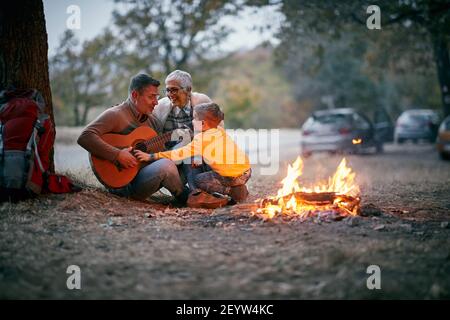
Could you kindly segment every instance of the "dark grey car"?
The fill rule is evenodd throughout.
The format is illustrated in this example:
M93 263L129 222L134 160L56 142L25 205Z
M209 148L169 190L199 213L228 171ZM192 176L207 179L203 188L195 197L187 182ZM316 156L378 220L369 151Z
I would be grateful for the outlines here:
M435 142L439 125L439 116L435 111L427 109L412 109L403 112L397 120L395 131L395 141L399 144L409 140L416 142L423 140L433 143Z
M383 142L388 139L389 131L392 131L392 125L389 127L382 125L379 131L366 116L350 108L341 108L337 109L318 111L314 112L305 122L302 127L302 141L301 139L302 154L305 158L315 152L324 151L328 152L351 153L357 153L371 148L378 152L383 151ZM383 128L387 131L383 134Z

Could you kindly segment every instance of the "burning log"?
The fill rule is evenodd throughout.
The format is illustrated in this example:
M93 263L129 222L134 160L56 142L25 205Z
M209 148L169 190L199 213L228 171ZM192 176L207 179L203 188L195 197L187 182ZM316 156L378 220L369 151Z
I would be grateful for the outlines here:
M300 204L318 207L331 206L335 205L349 211L349 212L353 212L355 208L359 208L360 201L360 197L353 197L349 195L343 195L337 194L333 192L297 192L284 196L280 198L268 198L262 199L259 205L260 208L264 208L270 205L279 205L281 200L285 204L293 198L291 197L295 197L296 202Z
M336 193L332 192L314 193L300 192L297 192L284 196L280 198L266 198L261 201L261 206L264 207L269 204L273 205L277 205L281 198L284 203L288 202L294 195L297 202L301 202L306 204L317 205L329 205L333 204L333 203L336 198Z
M282 186L278 191L276 196L270 197L260 200L257 204L258 207L254 213L264 219L271 219L278 215L306 218L312 216L330 216L335 215L339 217L358 215L360 206L360 191L358 185L354 183L355 173L347 166L345 158L342 160L333 176L328 179L328 182L314 185L310 188L300 187L298 180L302 173L303 167L303 162L299 156L292 166L288 165L288 172L286 177L282 181Z

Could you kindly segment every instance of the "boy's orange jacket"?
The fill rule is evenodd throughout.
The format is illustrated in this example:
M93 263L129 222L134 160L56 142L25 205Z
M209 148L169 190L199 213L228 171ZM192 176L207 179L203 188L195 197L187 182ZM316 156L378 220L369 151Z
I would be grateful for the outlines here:
M229 177L236 177L241 175L250 168L250 163L247 156L226 133L223 128L218 127L209 129L195 135L192 142L181 148L164 152L159 152L157 155L158 158L166 158L175 161L179 161L190 158L202 156L204 162L210 166L212 170L222 176Z

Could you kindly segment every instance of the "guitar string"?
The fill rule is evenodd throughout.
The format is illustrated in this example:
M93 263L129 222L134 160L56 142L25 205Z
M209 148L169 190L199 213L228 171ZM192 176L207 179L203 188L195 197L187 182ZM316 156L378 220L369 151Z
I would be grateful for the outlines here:
M172 134L172 132L167 132L166 134L160 135L149 140L144 142L144 144L147 150L151 148L152 146L157 147L162 147L164 143L164 140Z

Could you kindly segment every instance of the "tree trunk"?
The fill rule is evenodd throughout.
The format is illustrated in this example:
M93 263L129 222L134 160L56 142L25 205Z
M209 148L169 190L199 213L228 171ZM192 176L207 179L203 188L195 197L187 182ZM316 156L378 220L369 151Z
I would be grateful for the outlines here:
M86 102L85 104L81 120L81 125L85 126L87 122L87 118L89 111L90 108Z
M434 53L439 81L440 86L444 117L450 115L450 65L449 50L446 38L441 32L437 31L438 32L432 32L431 37L432 37Z
M74 126L79 126L81 125L80 116L80 104L77 99L74 104Z
M16 88L34 88L38 90L42 93L46 103L46 112L50 115L52 123L54 124L51 90L50 88L48 66L48 49L46 27L42 0L16 0L12 1L0 1L0 87L6 87L13 84ZM51 161L50 170L54 170L53 156L51 156Z

